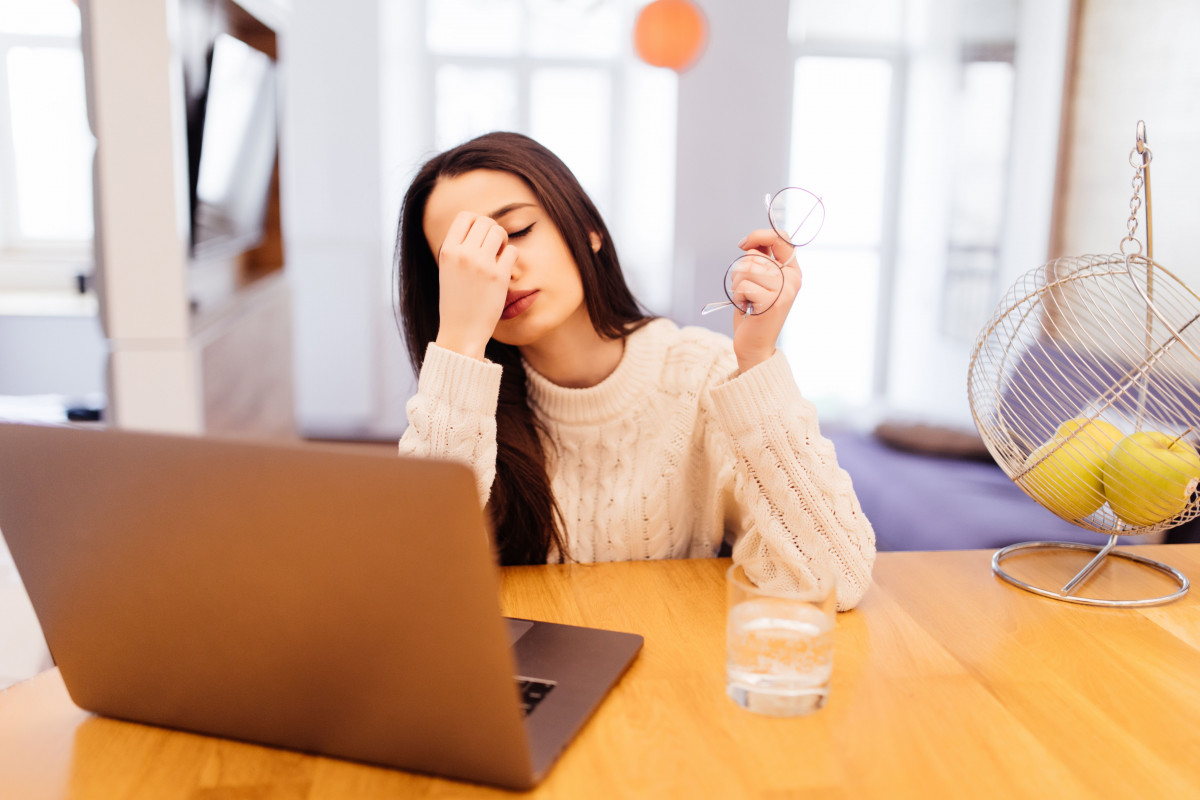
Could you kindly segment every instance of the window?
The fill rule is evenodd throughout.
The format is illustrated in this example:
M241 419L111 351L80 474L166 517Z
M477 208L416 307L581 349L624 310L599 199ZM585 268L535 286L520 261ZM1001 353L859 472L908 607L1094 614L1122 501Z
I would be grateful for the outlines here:
M988 0L845 0L837 3L791 0L789 22L794 69L790 180L824 195L827 211L826 228L801 257L813 265L804 271L805 288L780 340L807 393L826 416L851 418L856 410L870 413L885 401L890 412L929 414L966 413L960 387L970 346L1000 293L1014 114L1017 3Z
M69 0L0 0L0 286L41 289L71 287L77 275L89 271L92 218L91 160L94 144L87 123L78 8Z
M436 0L427 4L427 43L434 60L435 102L434 146L441 151L490 130L518 130L533 136L565 160L599 206L611 208L611 187L606 184L611 173L614 130L613 89L619 78L622 39L618 23L619 2L582 3L512 0Z
M602 213L617 242L629 283L642 302L660 311L666 310L671 290L671 242L661 232L673 228L675 112L675 74L645 66L633 56L631 31L636 14L646 0L428 0L425 6L425 38L431 66L433 106L431 139L439 152L490 130L512 130L528 134L552 150L569 166Z
M887 323L883 286L892 266L894 209L890 206L895 172L893 148L901 133L895 112L903 96L901 0L856 0L835 4L793 1L788 29L793 41L794 70L789 180L822 196L827 209L825 228L800 257L814 266L804 269L805 287L781 337L781 345L803 380L804 391L825 413L835 417L842 409L867 406L878 394L882 354L879 342Z
M946 275L941 313L941 325L944 335L972 343L990 314L1004 287L997 286L1011 135L1014 79L1013 51L1011 47L990 51L964 51L954 112L955 135Z

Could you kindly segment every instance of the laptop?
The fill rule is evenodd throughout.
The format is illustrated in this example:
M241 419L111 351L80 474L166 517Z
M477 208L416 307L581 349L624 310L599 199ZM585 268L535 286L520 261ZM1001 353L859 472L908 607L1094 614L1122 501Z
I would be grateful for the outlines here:
M0 525L65 685L77 706L106 716L514 789L534 787L640 652L639 635L501 617L498 571L472 473L465 465L329 445L278 444L56 426L0 423Z

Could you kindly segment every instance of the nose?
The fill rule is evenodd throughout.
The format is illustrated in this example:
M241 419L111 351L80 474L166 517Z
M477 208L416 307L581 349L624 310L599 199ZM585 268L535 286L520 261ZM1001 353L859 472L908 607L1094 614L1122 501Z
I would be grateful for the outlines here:
M522 264L520 249L510 244L506 244L505 247L514 249L516 253L516 258L513 260L510 277L510 283L515 283L518 279L521 273L521 262Z

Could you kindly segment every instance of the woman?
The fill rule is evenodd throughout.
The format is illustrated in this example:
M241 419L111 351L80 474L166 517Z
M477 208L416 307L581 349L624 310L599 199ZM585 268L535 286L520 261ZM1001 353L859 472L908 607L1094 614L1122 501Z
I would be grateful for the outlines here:
M820 436L814 408L800 394L782 353L773 346L802 281L798 267L786 266L783 294L766 312L750 316L734 311L734 339L700 328L682 328L644 314L625 283L612 240L598 212L568 168L546 148L519 134L493 132L436 156L422 167L404 198L397 243L400 309L408 353L419 376L417 392L407 405L409 425L400 442L401 454L462 460L471 466L493 523L497 549L504 564L713 556L728 539L734 557L758 583L782 588L809 580L812 559L831 559L838 569L838 608L853 608L867 587L874 558L874 534L828 441ZM751 232L738 246L788 260L792 248L768 229Z

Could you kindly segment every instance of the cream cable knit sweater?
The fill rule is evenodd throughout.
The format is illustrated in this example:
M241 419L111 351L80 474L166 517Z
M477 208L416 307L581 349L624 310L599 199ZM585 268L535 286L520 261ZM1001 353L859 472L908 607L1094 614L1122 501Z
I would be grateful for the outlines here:
M571 557L582 562L714 556L727 532L734 542L733 556L760 585L787 587L806 574L809 559L827 551L840 569L837 588L839 611L855 607L868 586L875 553L874 534L857 501L849 476L837 466L833 445L820 435L814 407L801 396L782 352L739 376L730 338L702 328L681 328L660 318L629 335L618 369L595 387L575 389L556 386L526 365L529 402L550 433L547 449L553 491L565 518L565 535ZM502 368L498 364L467 358L431 343L419 377L418 390L408 403L409 426L398 444L402 454L454 459L468 463L476 474L481 501L486 503L495 474L497 401Z

